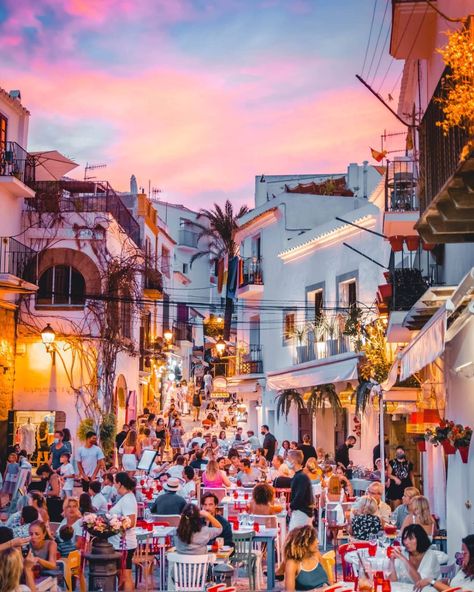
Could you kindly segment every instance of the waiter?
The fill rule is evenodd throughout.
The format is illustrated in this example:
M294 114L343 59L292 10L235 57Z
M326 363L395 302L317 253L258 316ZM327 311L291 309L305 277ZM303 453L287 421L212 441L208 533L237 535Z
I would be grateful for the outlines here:
M336 466L342 466L346 471L349 466L350 462L349 454L349 450L354 446L356 442L356 437L352 436L347 437L344 443L336 449L335 459L336 463Z

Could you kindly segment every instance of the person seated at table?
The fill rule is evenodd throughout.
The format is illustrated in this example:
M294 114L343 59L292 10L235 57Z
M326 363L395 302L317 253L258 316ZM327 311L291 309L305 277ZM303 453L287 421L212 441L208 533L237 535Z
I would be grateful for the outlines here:
M319 466L315 457L310 457L306 462L303 471L309 478L313 486L315 484L321 483L322 479L322 471Z
M186 504L185 498L178 494L181 485L180 480L174 477L170 477L163 485L163 493L156 498L151 508L151 514L168 515L177 515L181 513Z
M221 456L216 459L216 461L221 471L226 471L230 463L226 457Z
M282 456L276 454L271 461L271 466L268 472L271 480L275 480L279 476L280 476L285 469L281 467L286 467L287 470L288 468Z
M238 427L236 431L235 435L232 441L233 446L239 446L243 445L244 440L243 435L243 429L242 427Z
M1 590L7 592L36 592L37 588L35 582L33 568L35 564L35 559L30 551L24 559L19 548L11 547L0 552L0 582ZM19 584L23 573L25 584Z
M174 540L177 553L195 555L203 555L207 554L207 544L213 539L220 536L222 532L222 526L215 516L204 510L200 510L195 504L186 504L181 514L181 517ZM202 524L202 518L211 525L209 527Z
M222 532L220 536L224 539L224 546L234 547L234 546L231 524L222 516L217 513L217 510L219 502L217 496L211 492L206 492L201 498L201 508L217 519L222 528ZM203 519L203 524L210 527L210 522ZM211 539L208 544L213 544L216 539Z
M39 519L39 515L38 511L35 507L26 505L22 508L21 512L20 521L15 525L11 527L15 538L20 537L29 537L29 525Z
M231 449L228 454L228 458L230 462L228 469L228 474L232 476L236 476L242 469L240 455L235 449Z
M252 430L248 430L247 433L247 441L246 441L252 451L256 451L260 446L261 448L261 443L259 439L255 434L256 433Z
M281 465L279 470L280 474L274 479L273 483L273 487L277 489L287 489L291 488L291 484L293 473L290 469L286 463Z
M284 551L284 590L287 592L304 591L308 591L328 585L329 581L327 574L321 563L321 555L319 550L316 530L312 526L308 525L293 529L289 534L285 542Z
M409 508L409 503L415 496L419 496L420 492L417 488L413 487L407 487L404 491L402 499L402 503L393 511L391 518L391 522L395 524L397 529L400 530L405 519L410 513Z
M352 497L353 495L353 489L351 484L349 480L346 475L346 472L343 467L337 465L336 470L336 476L337 476L346 495L347 496Z
M341 482L337 476L333 475L329 480L327 488L322 491L321 498L321 503L323 507L329 502L338 502L342 503L346 501L346 496L343 488L342 487Z
M401 531L410 524L418 524L424 529L431 541L432 541L435 531L435 522L431 514L429 502L427 498L421 495L411 497L408 507L409 513L404 520L401 527Z
M237 474L237 479L243 486L255 484L261 477L261 472L257 467L252 467L250 462L247 458L240 460L240 464L242 468Z
M374 498L367 496L362 496L356 508L353 509L353 515L350 526L348 529L349 531L355 539L367 541L373 536L378 534L382 527L380 519L376 514L377 510L377 503Z
M183 476L184 484L182 484L178 494L185 498L196 497L196 492L195 471L192 467L186 466L183 472Z
M79 508L82 515L86 513L95 513L95 509L92 504L91 496L87 493L82 493L79 498Z
M474 591L474 535L469 535L462 539L462 561L460 569L448 584L440 580L435 582L427 580L427 578L419 580L415 585L415 592L420 592L425 586L430 585L439 592L454 588L459 588L464 591Z
M214 488L231 487L231 482L225 473L225 472L220 470L218 465L215 460L210 460L206 467L206 468L202 475L202 487L210 488Z
M101 492L101 482L96 480L89 483L89 489L88 493L91 498L91 502L93 507L97 513L106 513L108 509L108 503L106 498Z
M267 461L265 457L265 452L263 448L259 446L255 452L255 458L254 463L253 463L255 467L261 470L266 471L268 467L267 465Z
M326 452L323 447L317 447L316 450L316 458L317 462L320 467L324 466L327 462L329 456Z
M201 449L196 452L196 456L194 460L189 463L189 467L190 466L196 470L201 470L201 466L204 464L205 466L208 462L208 460L203 458L204 456L204 450Z
M61 557L67 557L71 551L76 550L76 546L74 540L74 529L70 526L65 525L60 528L55 538L57 545L58 552Z
M377 503L377 510L376 514L379 518L383 527L386 524L390 522L391 513L391 509L389 505L385 502L382 499L384 489L382 484L379 482L373 482L367 487L366 494L367 495L375 499Z
M174 478L182 479L183 472L186 460L184 455L178 454L175 459L175 463L167 469L167 471L171 477L176 477Z
M57 545L48 530L44 522L38 520L30 524L29 532L30 538L30 542L29 546L34 557L36 565L40 567L42 575L56 575L57 563Z
M117 494L116 490L114 486L114 476L110 473L106 473L103 477L101 492L104 497L108 503L114 503Z
M217 438L218 442L220 448L228 448L230 444L229 440L227 438L226 432L225 430L221 430Z
M328 463L324 465L322 469L323 473L323 487L327 487L329 483L329 480L334 476L333 467Z
M76 547L81 550L85 543L85 539L83 535L82 519L82 515L79 509L79 502L77 498L69 497L64 500L63 505L63 514L64 518L60 523L58 528L59 530L64 526L72 526L74 533L73 539Z
M275 491L273 487L267 483L259 483L252 489L252 498L249 505L249 514L266 515L272 515L277 514L282 511L283 508L279 505L275 505Z
M290 448L290 441L288 440L283 440L280 448L278 451L278 455L282 457L285 461L286 460L288 452Z
M368 478L372 481L381 481L382 471L382 462L380 458L377 458L374 462L375 470L371 472ZM387 490L390 485L390 479L388 475L388 459L385 459L385 475L386 477L385 486Z
M391 570L390 580L413 585L426 580L429 586L437 582L441 574L440 567L436 551L431 549L431 542L425 530L418 524L411 524L403 529L401 538L405 551L400 547L392 547L390 560Z

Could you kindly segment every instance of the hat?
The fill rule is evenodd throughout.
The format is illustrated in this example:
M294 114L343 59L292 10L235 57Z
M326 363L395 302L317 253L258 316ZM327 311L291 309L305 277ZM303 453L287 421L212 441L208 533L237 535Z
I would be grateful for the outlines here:
M176 492L179 490L180 486L180 482L178 478L171 477L164 483L163 488L164 489L171 492Z

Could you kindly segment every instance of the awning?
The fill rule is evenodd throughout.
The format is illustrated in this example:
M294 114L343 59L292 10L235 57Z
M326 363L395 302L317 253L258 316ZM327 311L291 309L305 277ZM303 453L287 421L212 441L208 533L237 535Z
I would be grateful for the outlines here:
M416 336L404 349L399 355L400 363L400 380L401 382L428 365L438 358L444 352L445 346L445 337L447 325L447 313L446 306L443 304L430 320Z
M235 393L239 394L244 393L256 393L259 385L256 379L253 380L249 379L244 379L237 382L233 383L229 381L227 385L227 389L229 393Z
M276 391L288 389L308 388L314 386L329 383L334 383L353 380L357 380L358 376L357 367L360 355L353 353L342 354L319 360L300 364L298 368L293 367L280 371L267 373L267 388Z

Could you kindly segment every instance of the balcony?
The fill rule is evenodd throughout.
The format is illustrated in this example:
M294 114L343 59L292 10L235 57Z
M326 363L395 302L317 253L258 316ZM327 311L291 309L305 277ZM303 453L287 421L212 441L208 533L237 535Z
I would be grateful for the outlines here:
M32 182L31 186L36 192L36 197L25 200L27 211L43 214L76 213L80 214L90 212L94 213L101 212L110 214L116 221L122 229L137 246L141 246L140 227L138 223L108 182L77 181L79 180L69 180ZM50 220L45 222L50 225Z
M213 362L214 376L223 376L227 378L258 374L263 374L263 354L261 345L247 345L247 351L234 356L230 356L217 360Z
M4 149L0 150L0 187L2 187L17 197L34 197L34 192L29 186L34 182L35 176L35 162L33 157L17 143L8 141L5 145Z
M414 227L419 218L419 208L416 194L417 180L417 162L406 158L389 162L387 166L387 172L385 186L385 203L384 226L384 233L387 237L398 236L418 236Z
M185 322L181 322L179 321L174 323L173 328L174 338L176 342L181 341L185 341L193 343L193 328L192 324Z
M239 259L239 268L238 289L237 296L240 298L259 298L263 293L263 262L261 258L257 257L249 257Z
M9 237L0 237L0 291L4 292L25 293L29 293L36 291L37 287L29 282L35 273L35 264L37 252L13 238Z
M392 23L390 47L390 52L391 56L397 59L407 59L411 56L414 59L427 59L433 54L436 33L437 15L434 9L423 0L392 0Z
M191 249L197 249L199 237L199 233L189 230L181 228L179 231L179 247L187 247Z
M421 217L415 228L427 243L458 243L474 241L474 150L465 150L469 140L474 140L467 132L459 128L450 128L448 135L444 134L442 128L436 124L445 117L438 99L443 97L444 91L441 80L420 124L420 178L424 181L420 188L420 203ZM464 149L465 157L460 159Z
M301 364L306 362L328 358L335 355L346 353L354 351L354 346L351 340L348 336L343 334L347 317L346 312L341 314L326 317L316 329L307 331L303 338L296 344L293 359L293 364Z
M163 287L162 274L158 270L151 268L146 268L144 272L144 283L143 285L145 298L153 300L161 300L163 296Z

